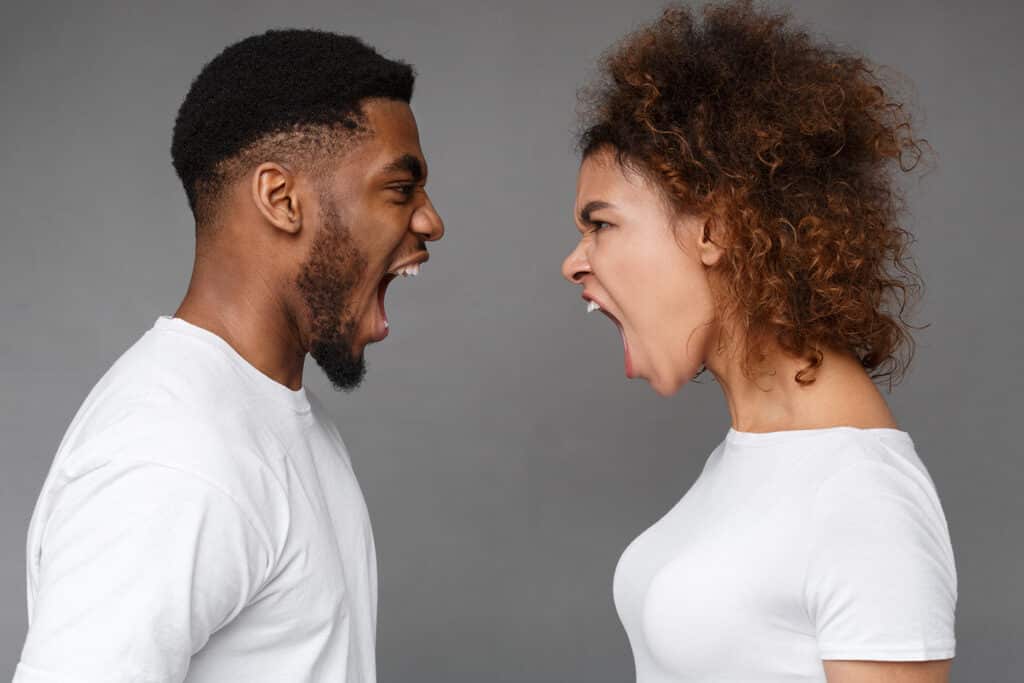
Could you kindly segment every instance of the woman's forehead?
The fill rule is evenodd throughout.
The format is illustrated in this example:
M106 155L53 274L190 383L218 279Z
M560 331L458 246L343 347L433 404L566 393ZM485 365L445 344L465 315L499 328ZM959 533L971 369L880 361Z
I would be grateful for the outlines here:
M577 204L581 206L594 201L600 201L616 204L626 204L649 201L655 194L655 190L643 176L632 169L620 163L612 152L595 152L582 161L579 173L577 187Z

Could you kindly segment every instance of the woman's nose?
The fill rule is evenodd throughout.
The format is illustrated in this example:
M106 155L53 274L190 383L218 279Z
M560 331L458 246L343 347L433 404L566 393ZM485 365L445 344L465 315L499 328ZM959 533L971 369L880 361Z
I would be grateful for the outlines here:
M583 247L583 243L581 240L569 255L565 259L562 264L562 271L563 277L571 283L576 284L580 284L583 276L590 272L590 268Z

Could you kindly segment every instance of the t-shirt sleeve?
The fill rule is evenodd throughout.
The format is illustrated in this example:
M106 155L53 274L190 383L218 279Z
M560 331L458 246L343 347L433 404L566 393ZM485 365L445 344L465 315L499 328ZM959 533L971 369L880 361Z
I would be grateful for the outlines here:
M127 465L105 465L64 486L45 527L39 560L38 579L29 630L13 683L161 683L184 680L190 659L216 630L235 617L264 581L271 561L267 542L228 493L198 475L156 463L135 463Z
M805 582L805 605L816 632L821 659L900 661L921 661L953 658L955 649L954 616L957 594L955 565L945 518L930 480L920 472L905 472L882 462L866 462L846 467L826 481L817 494L811 517L810 551Z

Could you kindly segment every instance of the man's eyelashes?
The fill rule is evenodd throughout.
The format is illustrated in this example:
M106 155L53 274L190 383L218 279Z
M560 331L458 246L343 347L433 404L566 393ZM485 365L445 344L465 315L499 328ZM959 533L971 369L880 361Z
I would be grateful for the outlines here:
M407 201L412 198L418 188L418 185L414 183L409 183L405 184L399 184L390 186L389 189L399 194L403 198L403 202Z

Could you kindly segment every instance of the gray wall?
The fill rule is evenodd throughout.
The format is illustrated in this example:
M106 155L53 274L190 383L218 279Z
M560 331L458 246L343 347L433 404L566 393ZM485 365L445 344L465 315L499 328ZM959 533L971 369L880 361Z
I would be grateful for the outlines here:
M726 407L716 384L690 385L669 401L622 377L619 336L604 319L586 318L578 291L560 280L558 265L576 237L570 215L577 163L570 145L576 87L592 71L596 55L627 29L658 14L656 0L593 3L367 2L300 0L291 6L264 1L221 3L5 3L0 13L0 136L0 468L0 671L12 672L24 637L24 537L34 501L63 431L85 394L113 360L162 314L173 312L186 286L191 263L191 222L167 153L173 117L193 75L227 43L274 26L312 26L356 34L420 69L414 106L431 168L431 191L449 229L420 279L396 283L389 295L392 336L370 350L368 382L353 395L334 394L311 363L306 379L336 417L353 454L373 518L380 561L379 669L381 682L623 682L632 676L632 659L611 602L611 572L624 545L679 498L729 424ZM803 2L790 5L813 29L899 69L913 80L926 119L922 129L940 155L938 169L909 188L919 264L930 287L918 320L927 321L913 371L890 401L932 472L947 513L961 577L955 681L1003 681L1024 668L1023 464L1018 433L1022 403L1020 274L1023 249L1020 177L1009 166L1024 157L1019 5L993 3Z

